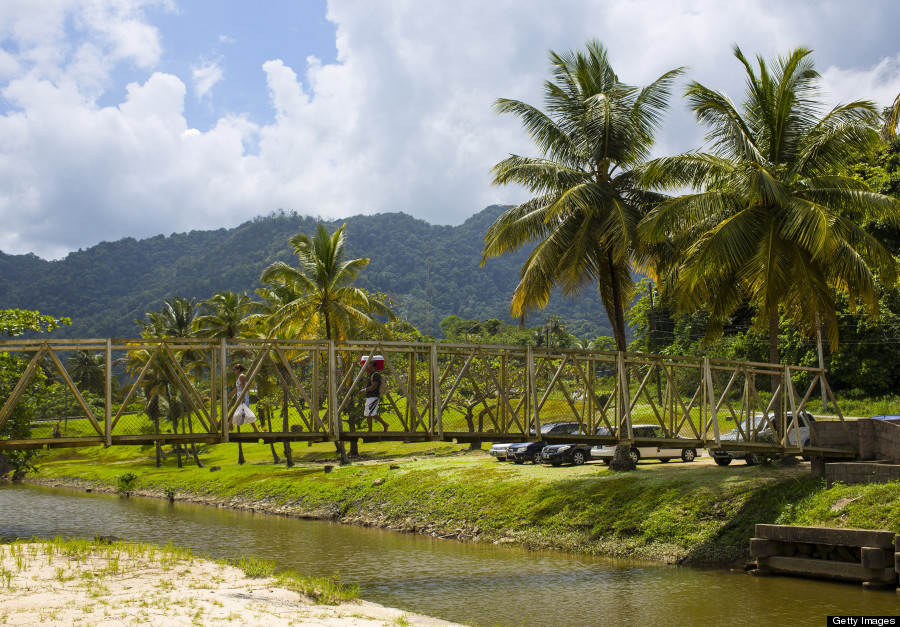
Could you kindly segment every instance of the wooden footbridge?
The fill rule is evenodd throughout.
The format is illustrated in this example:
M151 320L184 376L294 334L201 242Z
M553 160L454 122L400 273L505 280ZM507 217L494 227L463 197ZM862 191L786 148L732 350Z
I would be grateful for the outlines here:
M735 448L763 453L854 457L849 447L817 445L815 433L806 442L796 418L825 379L820 369L678 356L522 347L426 343L259 340L109 340L1 341L0 353L19 357L19 379L0 383L0 450L89 446L143 445L152 443L389 440L413 441L434 440L465 442L530 440L548 422L575 421L581 425L581 435L556 437L571 441L648 445ZM371 431L361 415L365 374L360 361L383 355L388 389L379 410L389 426ZM232 426L230 418L237 407L231 366L244 365L259 430ZM665 438L650 440L633 437L634 424L661 425ZM844 423L830 388L824 383L836 415L830 419ZM722 435L737 428L737 439L721 439ZM93 370L83 368L86 354Z

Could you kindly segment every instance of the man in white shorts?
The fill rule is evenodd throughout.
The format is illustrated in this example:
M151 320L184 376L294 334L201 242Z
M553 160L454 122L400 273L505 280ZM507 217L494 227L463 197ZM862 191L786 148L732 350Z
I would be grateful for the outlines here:
M384 431L388 431L388 424L378 413L380 398L381 375L377 370L372 360L367 360L365 368L368 375L368 384L364 391L366 398L364 412L364 416L368 422L368 429L372 432L373 422L373 418L381 422Z

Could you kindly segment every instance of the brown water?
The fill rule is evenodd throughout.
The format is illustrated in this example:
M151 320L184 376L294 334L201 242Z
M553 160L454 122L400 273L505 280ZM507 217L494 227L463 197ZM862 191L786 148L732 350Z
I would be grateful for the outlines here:
M900 600L893 592L865 591L858 585L785 578L757 578L721 570L705 570L547 552L536 553L509 547L476 545L415 535L235 511L185 503L90 494L68 490L7 486L0 488L0 537L6 539L36 537L109 535L128 540L173 543L220 560L252 555L275 560L278 566L316 575L340 574L345 581L359 582L362 597L385 605L481 626L688 625L825 625L828 615L900 615Z

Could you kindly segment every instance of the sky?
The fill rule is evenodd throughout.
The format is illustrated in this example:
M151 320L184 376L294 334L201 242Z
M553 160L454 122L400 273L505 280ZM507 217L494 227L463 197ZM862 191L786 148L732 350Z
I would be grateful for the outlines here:
M590 38L603 43L622 82L645 86L670 69L686 66L653 153L660 157L702 147L705 136L680 97L686 82L693 79L742 101L744 88L741 66L732 54L733 45L769 60L800 46L811 48L822 79L822 102L828 106L864 98L886 107L900 92L900 2L873 0L861 3L791 0L477 0L69 0L1 0L0 21L0 251L56 259L100 242L233 226L281 210L328 219L400 211L435 224L459 224L490 204L523 202L528 196L521 188L491 186L491 167L510 154L538 156L515 117L494 114L491 103L502 96L541 106L543 81L549 76L548 52L582 48Z

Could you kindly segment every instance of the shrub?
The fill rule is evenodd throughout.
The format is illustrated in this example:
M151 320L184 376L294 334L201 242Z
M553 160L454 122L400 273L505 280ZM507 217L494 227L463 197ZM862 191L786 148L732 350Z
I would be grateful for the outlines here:
M129 472L116 476L116 488L118 492L127 496L133 491L137 482L138 476L133 473Z

